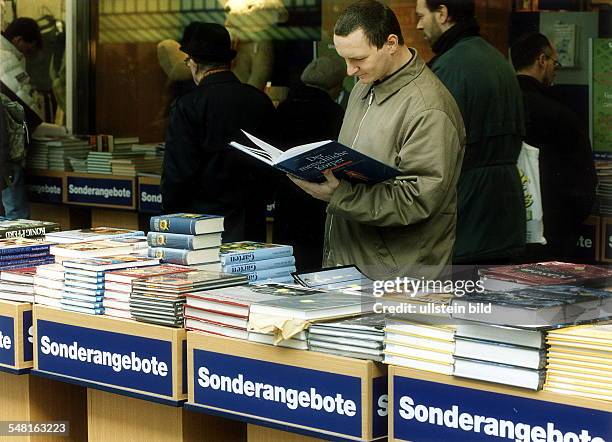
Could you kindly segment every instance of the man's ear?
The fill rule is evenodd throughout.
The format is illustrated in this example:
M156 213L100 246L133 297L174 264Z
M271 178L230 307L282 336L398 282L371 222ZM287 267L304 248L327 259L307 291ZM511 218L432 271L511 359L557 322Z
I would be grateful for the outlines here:
M395 53L398 49L399 45L399 40L398 36L394 34L390 34L387 39L386 44L387 48L388 47L391 54Z
M448 11L448 9L446 5L442 4L438 8L434 13L434 15L439 25L443 25L449 22L450 21L450 17Z
M537 66L543 68L546 64L548 60L548 57L543 53L542 53L537 57L536 62Z

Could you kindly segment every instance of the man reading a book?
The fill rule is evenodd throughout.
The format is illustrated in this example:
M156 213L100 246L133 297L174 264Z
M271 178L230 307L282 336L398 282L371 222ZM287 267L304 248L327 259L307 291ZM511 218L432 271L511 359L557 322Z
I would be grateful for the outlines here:
M241 139L241 128L253 133L266 133L265 127L272 127L274 118L274 107L269 98L261 91L252 86L241 83L230 70L230 63L237 53L231 47L229 32L222 26L212 23L199 23L192 28L191 37L180 49L187 54L185 62L191 72L197 87L176 100L171 107L166 143L161 188L164 213L197 213L225 216L223 243L247 240L265 241L266 172L260 164L229 147L228 143L233 139Z
M399 170L399 177L376 184L355 183L337 179L331 170L325 172L326 182L320 184L291 179L300 187L315 198L328 202L324 252L324 266L356 264L371 279L388 279L404 276L438 278L448 273L455 237L457 198L456 187L461 167L465 142L465 130L460 112L452 96L427 67L415 50L405 45L397 18L389 7L375 0L361 0L348 7L340 16L334 28L334 41L337 52L345 59L348 74L360 79L351 93L339 141L382 162Z

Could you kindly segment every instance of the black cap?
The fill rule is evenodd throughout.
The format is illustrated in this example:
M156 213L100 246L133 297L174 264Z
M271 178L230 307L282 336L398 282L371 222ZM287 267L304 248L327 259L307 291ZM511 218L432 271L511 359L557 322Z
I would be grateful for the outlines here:
M230 62L236 55L236 51L231 48L231 41L229 33L224 26L214 23L209 23L197 22L191 24L188 41L183 41L180 50L187 54L197 62Z

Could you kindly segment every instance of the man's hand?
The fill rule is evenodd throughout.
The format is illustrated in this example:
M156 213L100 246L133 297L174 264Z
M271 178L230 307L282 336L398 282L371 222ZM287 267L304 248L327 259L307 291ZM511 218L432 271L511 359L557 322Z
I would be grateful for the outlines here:
M297 186L315 198L326 202L330 201L333 194L341 182L334 176L330 169L323 171L326 181L322 183L313 183L293 177L289 175L288 176Z

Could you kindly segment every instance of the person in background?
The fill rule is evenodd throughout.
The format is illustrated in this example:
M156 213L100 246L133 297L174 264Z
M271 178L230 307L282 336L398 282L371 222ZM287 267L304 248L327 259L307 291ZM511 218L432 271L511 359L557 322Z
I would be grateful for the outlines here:
M428 64L455 99L463 116L467 137L464 159L458 186L458 209L457 232L453 263L467 265L504 263L516 260L524 253L526 218L522 183L516 166L524 134L524 119L521 92L511 66L501 53L481 37L475 15L474 0L416 0L417 28L422 31L435 56Z
M11 22L0 36L0 92L11 100L18 102L24 108L27 131L24 146L13 146L10 150L8 170L9 184L2 192L2 201L6 217L11 219L24 218L29 218L29 204L25 187L24 171L27 145L31 137L46 136L61 136L67 133L65 127L43 122L43 118L40 99L32 87L29 76L26 70L26 58L42 47L42 37L37 22L30 18L22 17Z
M457 186L465 141L465 134L460 112L455 102L444 86L426 66L415 50L405 45L397 17L389 7L377 0L361 0L349 6L340 16L334 28L334 44L339 55L345 59L348 74L360 79L352 90L339 138L340 142L400 170L398 178L375 184L354 183L336 178L330 170L325 172L326 181L321 184L291 179L313 197L328 202L324 249L324 266L355 265L371 279L384 280L407 276L433 279L446 276L450 269L455 234Z
M342 107L333 100L341 89L346 73L344 64L340 58L322 57L312 61L304 70L301 76L302 84L290 90L288 97L277 108L278 131L276 135L280 147L286 149L299 145L325 140L336 140L340 131L344 114ZM275 197L274 228L274 242L293 246L297 270L311 270L320 268L323 251L323 244L326 203L310 197L285 178L280 183Z
M236 53L231 49L229 34L223 26L212 23L202 23L180 50L187 54L185 61L190 70L197 87L176 100L171 107L166 139L161 188L164 213L184 212L223 215L225 219L224 243L245 240L264 241L266 237L265 213L267 198L266 166L230 147L229 142L235 140L242 143L248 143L240 129L263 137L274 124L274 108L270 100L262 91L240 82L230 70L230 64Z
M511 57L523 95L526 119L526 143L540 149L539 161L543 212L544 234L547 241L546 245L533 244L528 246L527 259L535 261L558 260L571 260L579 234L580 226L590 213L594 203L597 179L592 157L592 151L587 129L576 114L564 105L556 100L550 92L550 87L553 83L558 65L556 50L546 37L539 33L529 33L520 37L511 47Z

